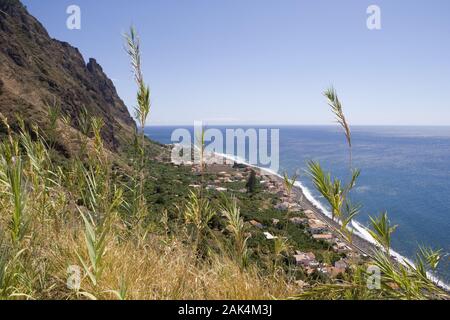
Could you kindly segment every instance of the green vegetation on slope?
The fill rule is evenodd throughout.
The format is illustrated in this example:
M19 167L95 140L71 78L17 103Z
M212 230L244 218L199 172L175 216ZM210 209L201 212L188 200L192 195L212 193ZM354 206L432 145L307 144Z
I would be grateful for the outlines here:
M191 167L170 164L168 149L145 138L142 132L135 131L132 139L120 154L112 152L103 139L104 118L87 115L78 119L81 130L77 140L78 148L68 158L62 156L50 137L64 134L60 126L42 129L18 119L18 128L10 128L8 119L2 117L3 136L0 146L0 299L263 299L296 297L300 298L367 299L390 298L415 299L448 298L427 276L426 271L435 268L439 260L439 253L428 249L420 250L415 267L396 264L387 256L392 228L386 215L373 220L373 235L384 247L367 260L351 266L336 278L298 266L292 258L296 251L312 251L319 263L331 265L344 257L331 249L327 242L314 240L305 226L292 223L289 218L305 219L306 211L275 210L280 197L259 187L256 177L251 178L251 188L246 180L222 183L227 192L219 192L207 186L218 177L202 164L199 172L193 173ZM334 201L336 219L346 219L347 198L354 181L342 189L340 182L323 173L318 165L311 173L327 199ZM138 88L136 114L141 123L145 123L150 107L150 93L140 69L139 39L133 29L127 39ZM382 270L381 289L367 288L367 267L369 263ZM352 237L342 229L343 236ZM358 177L352 170L352 180ZM267 233L276 237L268 239Z

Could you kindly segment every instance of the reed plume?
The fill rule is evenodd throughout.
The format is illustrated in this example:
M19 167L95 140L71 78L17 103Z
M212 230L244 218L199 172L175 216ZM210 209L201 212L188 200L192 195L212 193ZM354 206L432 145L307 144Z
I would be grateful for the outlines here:
M324 96L327 98L328 104L331 108L337 122L342 128L344 132L349 148L349 158L350 168L352 168L352 140L350 127L346 119L343 109L342 105L339 99L336 91L334 87L330 87L324 92Z

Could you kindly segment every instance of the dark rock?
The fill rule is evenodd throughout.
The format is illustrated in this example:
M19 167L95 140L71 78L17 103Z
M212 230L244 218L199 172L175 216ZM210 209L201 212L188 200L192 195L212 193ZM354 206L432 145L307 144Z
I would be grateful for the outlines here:
M106 146L113 150L117 149L124 143L122 140L133 132L136 126L125 105L118 95L115 87L96 60L91 58L87 64L78 49L65 42L52 39L40 22L30 15L19 0L0 0L0 112L10 119L14 119L16 114L29 117L31 121L44 125L47 120L46 102L57 100L61 106L63 114L70 115L72 128L79 129L79 117L84 108L88 111L89 115L103 118L105 124L102 133ZM64 149L63 143L61 140L61 149Z
M23 67L25 66L25 62L23 56L18 48L5 48L6 53L15 64L21 67Z

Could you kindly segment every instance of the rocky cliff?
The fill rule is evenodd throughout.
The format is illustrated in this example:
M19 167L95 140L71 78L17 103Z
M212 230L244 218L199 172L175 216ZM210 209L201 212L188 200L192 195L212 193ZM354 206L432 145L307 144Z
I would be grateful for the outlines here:
M103 117L105 124L102 134L107 146L112 150L118 150L123 143L123 138L129 136L135 128L135 124L123 102L119 97L113 83L106 75L96 60L91 58L87 64L78 49L65 42L52 39L40 22L30 15L19 0L0 0L0 112L11 120L18 114L27 122L32 122L44 127L48 121L47 104L56 101L60 106L63 114L70 118L70 126L66 128L68 133L79 129L78 120L83 109L87 110L89 115ZM70 144L61 136L61 144L65 149L70 149Z

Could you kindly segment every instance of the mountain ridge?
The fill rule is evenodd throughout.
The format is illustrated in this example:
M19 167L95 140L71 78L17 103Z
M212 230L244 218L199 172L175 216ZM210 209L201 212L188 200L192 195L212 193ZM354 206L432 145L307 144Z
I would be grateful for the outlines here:
M107 147L111 150L115 151L121 148L126 142L126 138L131 136L136 129L136 124L130 115L126 106L119 96L113 83L105 73L96 59L90 57L87 63L78 49L65 42L51 38L43 25L27 11L23 4L18 0L0 0L0 112L10 121L14 121L16 113L20 115L27 122L32 122L44 127L48 124L48 104L57 103L64 115L70 118L70 128L66 128L69 137L60 137L60 144L70 153L70 137L80 130L79 119L84 109L92 116L103 118L105 125L102 131L102 136Z

